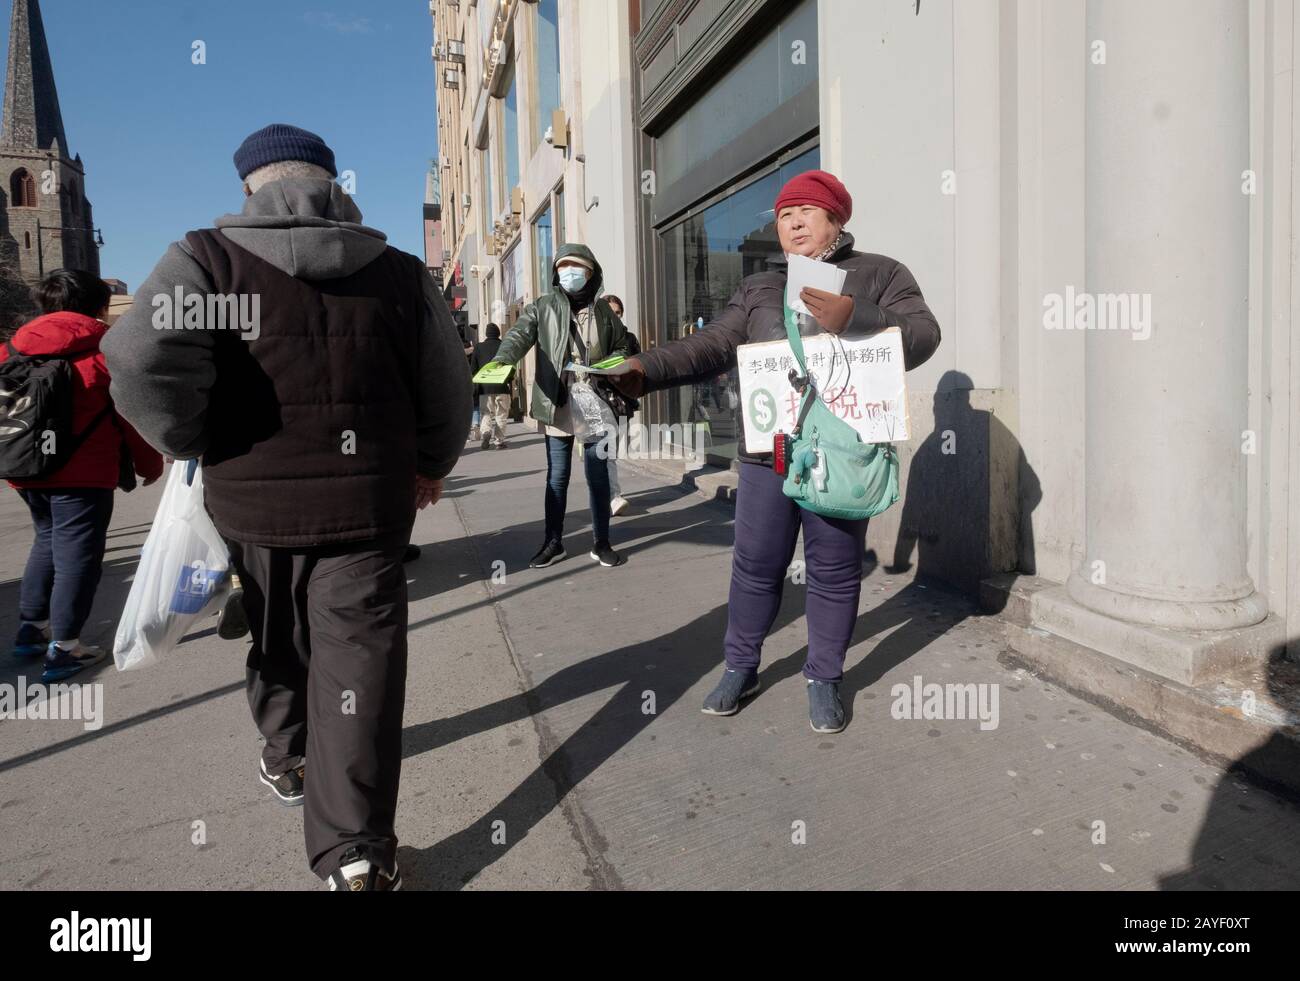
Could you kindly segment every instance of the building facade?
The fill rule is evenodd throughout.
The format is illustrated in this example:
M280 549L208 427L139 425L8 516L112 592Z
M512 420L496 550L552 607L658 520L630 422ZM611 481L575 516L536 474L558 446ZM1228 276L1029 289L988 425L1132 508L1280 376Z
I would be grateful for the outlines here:
M72 156L64 128L54 74L38 0L13 0L7 73L0 138L0 263L16 278L35 284L45 273L58 268L80 269L100 274L99 254L91 204L85 195L85 172L80 156Z
M1018 578L1037 584L1027 614L1034 627L1173 680L1194 684L1233 664L1259 662L1300 632L1300 390L1300 269L1294 259L1300 204L1297 50L1300 28L1293 0L1010 0L552 0L548 3L437 0L438 37L444 56L439 102L444 174L461 228L451 231L450 261L462 263L479 318L510 311L548 287L539 272L556 241L584 241L595 249L647 347L707 326L741 281L776 251L772 200L786 178L817 166L838 174L854 195L857 248L898 258L912 270L944 330L938 354L908 378L914 438L902 447L904 502L871 523L870 542L889 569L932 574L985 599ZM733 457L739 417L733 376L648 398L649 421L705 423L716 463Z
M557 246L570 241L589 244L601 261L607 290L625 299L629 324L637 328L637 279L630 100L630 50L627 6L622 3L586 3L581 0L434 0L434 54L438 70L438 106L445 282L464 284L464 322L476 337L490 321L508 329L524 304L551 290L551 265ZM524 378L531 374L531 356L520 368Z

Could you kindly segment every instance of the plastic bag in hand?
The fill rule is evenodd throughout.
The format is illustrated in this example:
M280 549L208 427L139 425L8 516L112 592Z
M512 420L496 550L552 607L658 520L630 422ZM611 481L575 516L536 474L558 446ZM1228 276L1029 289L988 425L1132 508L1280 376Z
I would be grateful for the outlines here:
M171 652L196 623L224 600L230 588L230 564L228 547L214 526L204 507L202 476L196 461L176 461L171 468L159 507L145 544L114 641L114 657L117 668L122 671L146 665Z
M571 410L571 420L576 438L583 444L596 442L618 429L612 408L595 390L587 381L576 381L569 386L569 395Z

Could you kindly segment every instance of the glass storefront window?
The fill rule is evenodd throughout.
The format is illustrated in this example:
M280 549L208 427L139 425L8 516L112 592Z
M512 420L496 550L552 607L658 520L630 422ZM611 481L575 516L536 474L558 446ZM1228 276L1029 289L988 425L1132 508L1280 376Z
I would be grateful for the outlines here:
M665 340L669 342L708 326L729 302L745 277L764 270L769 259L780 255L773 205L782 185L795 175L820 167L820 150L816 146L763 177L660 232L665 282ZM735 459L742 430L737 373L733 370L693 385L668 390L667 423L688 425L694 433L698 424L707 426L709 454L726 459Z
M540 296L550 291L552 282L552 268L555 252L553 236L551 208L548 207L533 223L533 252L535 259L534 277L535 295Z
M517 244L502 260L501 266L502 278L501 300L508 309L521 299L523 285L522 280L524 271L523 254L523 247Z
M496 211L492 158L492 146L490 143L488 150L479 152L482 174L482 200L479 207L481 228L480 233L485 241L491 237Z
M552 114L561 107L561 94L560 55L558 21L558 0L541 0L537 5L537 46L534 58L536 93L532 148L534 153L542 142L543 136L552 123Z
M705 163L721 149L766 119L769 115L818 82L817 0L805 0L750 49L748 53L656 139L656 172L661 187L666 187ZM797 42L805 46L797 59Z
M518 124L517 81L513 64L510 69L507 93L503 103L503 141L505 186L502 190L503 200L502 211L508 206L511 192L519 184L520 176Z

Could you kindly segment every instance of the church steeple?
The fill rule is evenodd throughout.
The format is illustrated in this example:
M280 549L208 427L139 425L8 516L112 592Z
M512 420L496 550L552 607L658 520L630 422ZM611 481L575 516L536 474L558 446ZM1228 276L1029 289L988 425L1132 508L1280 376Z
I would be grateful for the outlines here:
M8 65L0 145L5 148L56 149L56 156L67 156L68 149L53 70L38 0L13 0Z

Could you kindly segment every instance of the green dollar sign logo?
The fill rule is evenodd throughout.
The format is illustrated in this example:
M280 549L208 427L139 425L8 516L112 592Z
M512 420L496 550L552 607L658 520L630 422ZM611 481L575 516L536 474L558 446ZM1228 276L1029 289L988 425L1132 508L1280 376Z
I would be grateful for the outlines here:
M770 391L763 389L758 389L751 395L750 404L750 411L751 417L759 432L766 434L774 428L776 420L776 405L775 398Z

